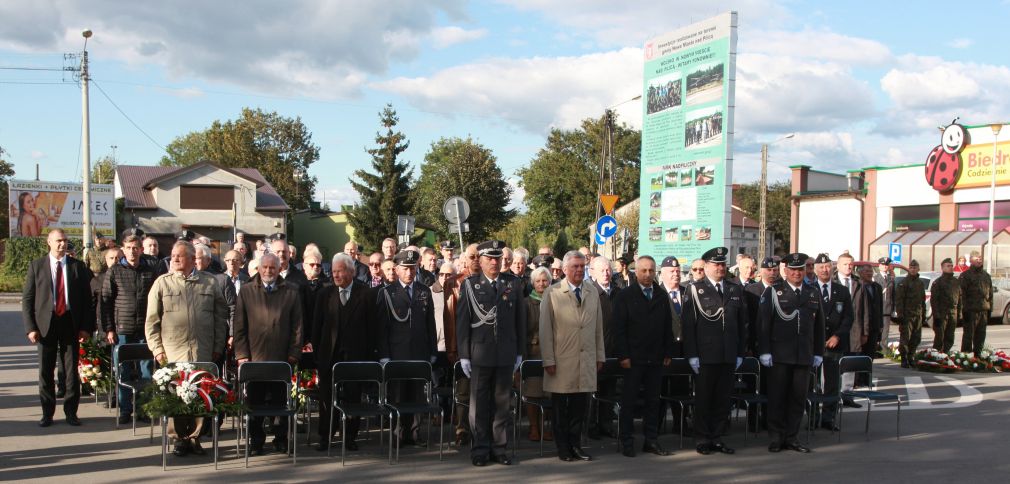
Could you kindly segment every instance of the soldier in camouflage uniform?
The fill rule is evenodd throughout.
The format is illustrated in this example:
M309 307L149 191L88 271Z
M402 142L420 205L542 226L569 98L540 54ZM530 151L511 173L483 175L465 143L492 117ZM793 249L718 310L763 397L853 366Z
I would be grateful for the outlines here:
M961 274L960 279L963 320L963 332L961 350L965 352L973 352L977 355L983 348L986 332L986 326L990 317L993 297L993 287L990 275L982 269L982 258L980 253L976 251L971 251L970 268Z
M921 333L923 321L925 317L925 285L918 275L919 265L916 260L912 260L909 264L907 277L896 287L894 302L897 318L899 322L900 339L899 344L902 368L908 368L911 357L915 352L921 340Z
M932 310L934 337L933 348L944 353L949 352L953 345L954 332L961 315L961 288L959 279L954 276L952 259L946 257L941 264L942 275L934 281L931 287L931 294L930 303Z

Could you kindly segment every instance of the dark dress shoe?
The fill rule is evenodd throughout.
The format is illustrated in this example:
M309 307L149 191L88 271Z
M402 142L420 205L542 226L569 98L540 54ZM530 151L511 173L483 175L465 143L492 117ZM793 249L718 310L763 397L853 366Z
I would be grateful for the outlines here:
M843 405L844 407L855 408L862 408L862 405L854 401L854 400L850 398L848 399L843 399Z
M719 452L724 454L731 455L735 454L735 449L726 446L723 442L712 443L711 446L712 450Z
M352 440L348 440L345 445L345 449L348 451L358 451L359 447L357 443L356 442Z
M647 442L643 444L642 453L650 453L659 456L667 456L671 454L664 449L656 442Z
M703 455L709 455L711 454L713 450L710 444L702 443L704 444L698 444L696 447L696 452Z
M573 456L577 459L584 461L591 461L594 459L580 447L574 446L571 451Z
M798 452L803 453L810 453L812 450L804 446L797 442L795 442L786 444L785 448Z
M840 429L835 423L831 422L824 422L819 426L823 429L828 430L832 432L840 432Z
M576 458L571 455L567 454L559 454L559 460L563 461L564 462L571 462L576 460Z
M39 420L38 425L41 427L48 427L52 425L53 423L53 418L50 416L44 416Z
M132 422L132 416L130 415L120 415L117 420L118 424L122 425L131 424Z
M472 457L472 464L475 466L479 467L483 467L487 465L488 463L488 457L486 456L480 455L482 456L476 456Z
M177 441L174 446L173 453L176 457L181 457L185 456L189 454L190 448L188 442L184 441Z
M67 423L72 426L81 426L82 423L80 419L75 415L67 415L66 418Z
M193 454L198 455L205 455L206 451L202 447L198 440L192 440L190 444L190 449Z
M507 466L512 465L512 460L508 456L504 454L498 455L493 455L492 460L502 465L506 465Z
M779 442L771 442L768 448L769 452L776 453L780 452L782 449L782 444Z
M274 440L273 443L276 452L281 453L288 453L288 445L286 439L282 439L280 440Z

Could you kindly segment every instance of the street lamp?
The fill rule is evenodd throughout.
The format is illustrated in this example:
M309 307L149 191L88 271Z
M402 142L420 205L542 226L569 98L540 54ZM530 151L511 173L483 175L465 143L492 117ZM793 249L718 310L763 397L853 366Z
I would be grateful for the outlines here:
M796 133L790 133L770 143L762 144L761 153L761 172L759 192L760 203L759 208L759 247L758 251L762 260L767 256L766 251L767 209L766 211L767 199L767 180L768 148L769 146L784 140L793 138Z
M986 249L986 269L989 274L992 274L993 255L993 238L994 214L996 187L997 159L997 143L999 134L1002 128L1002 124L995 123L990 125L993 135L993 151L991 161L991 195L989 211L989 226L988 241Z

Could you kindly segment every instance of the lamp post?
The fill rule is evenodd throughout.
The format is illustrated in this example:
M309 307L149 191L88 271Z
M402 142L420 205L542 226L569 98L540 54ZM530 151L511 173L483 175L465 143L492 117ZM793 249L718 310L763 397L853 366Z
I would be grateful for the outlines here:
M794 137L796 133L790 133L770 143L762 144L761 153L761 172L759 192L759 242L759 247L758 252L761 260L768 256L766 251L767 245L766 235L767 227L767 179L768 149L770 145Z
M999 160L997 158L997 145L998 137L1003 124L990 124L993 135L993 151L991 161L991 194L989 210L988 240L986 248L986 271L992 275L993 255L993 236L995 203L997 171L997 165Z
M91 208L90 178L90 144L89 99L89 82L90 76L88 64L88 53L86 49L87 41L93 34L91 30L87 29L81 33L85 40L84 49L82 55L81 72L80 76L82 89L82 137L81 141L82 149L83 178L82 191L82 236L84 248L83 253L86 257L93 244L90 212Z

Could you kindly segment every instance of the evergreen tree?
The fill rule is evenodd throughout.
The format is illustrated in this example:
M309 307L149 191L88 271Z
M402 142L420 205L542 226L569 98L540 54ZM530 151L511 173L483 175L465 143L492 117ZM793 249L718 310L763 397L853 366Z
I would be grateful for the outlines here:
M377 146L366 151L373 157L371 163L375 173L371 173L365 170L357 170L353 173L360 181L350 180L352 186L359 194L360 200L348 213L348 220L355 232L355 239L369 250L379 250L383 238L395 236L397 215L409 215L413 202L410 190L413 169L408 168L408 162L399 162L398 158L410 145L403 133L393 130L399 120L391 104L387 105L380 114L380 124L386 131L376 133L375 141Z

